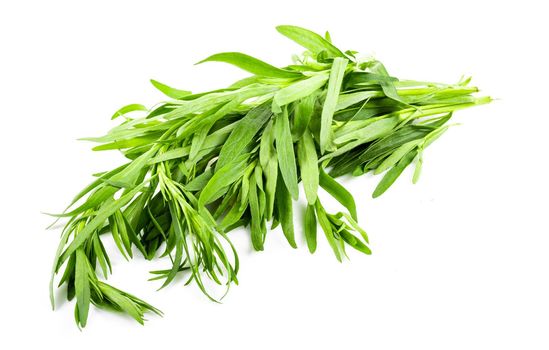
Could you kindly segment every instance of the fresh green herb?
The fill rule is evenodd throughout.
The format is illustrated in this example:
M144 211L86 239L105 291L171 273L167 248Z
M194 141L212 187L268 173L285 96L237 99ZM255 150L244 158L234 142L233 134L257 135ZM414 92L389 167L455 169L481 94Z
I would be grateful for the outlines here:
M328 32L324 37L305 29L293 26L278 26L278 31L307 50L290 65L281 69L242 53L231 52L212 55L201 62L222 62L234 65L252 74L224 89L195 94L151 80L152 84L169 99L151 110L139 104L125 105L111 116L121 122L104 136L85 139L100 143L93 150L119 150L128 159L127 163L115 169L96 175L96 179L76 196L64 212L55 216L67 219L54 260L50 289L52 307L55 276L61 272L59 286L66 285L68 300L76 298L75 319L79 327L86 326L91 304L126 313L143 324L145 312L161 314L159 310L138 298L100 281L98 274L105 278L112 272L111 261L103 244L104 239L112 238L121 255L129 260L138 253L149 260L157 258L167 262L167 269L152 271L152 280L163 280L161 288L173 282L181 274L187 284L193 282L210 300L219 301L220 295L206 284L205 277L226 292L232 283L238 283L239 259L227 233L238 227L249 227L254 250L265 249L268 224L273 228L279 225L290 246L296 248L293 208L299 193L298 183L302 182L307 203L302 230L310 253L317 250L317 226L321 228L337 259L344 260L347 246L366 254L371 253L366 232L359 226L356 205L352 195L335 178L344 174L385 173L372 196L377 197L385 192L411 163L415 162L414 183L419 179L425 149L448 129L448 123L454 111L491 102L489 97L476 97L477 88L468 85L470 78L455 84L446 84L398 79L391 76L381 62L371 59L359 60L355 51L342 51L333 45ZM345 210L334 214L326 212L318 195L319 186L339 202Z

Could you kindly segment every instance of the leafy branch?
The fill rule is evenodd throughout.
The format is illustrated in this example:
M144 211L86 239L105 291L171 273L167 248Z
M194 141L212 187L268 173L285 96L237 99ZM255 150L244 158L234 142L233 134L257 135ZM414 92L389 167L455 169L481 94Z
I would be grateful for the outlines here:
M476 97L477 88L468 85L469 79L450 84L398 79L389 75L382 63L374 59L361 60L355 51L342 51L332 44L328 34L324 37L305 29L293 26L279 26L276 30L308 50L286 67L278 68L253 57L235 52L215 54L200 62L222 62L232 64L253 74L224 89L195 94L152 80L152 84L170 99L149 110L139 104L125 105L111 117L122 122L103 136L84 139L100 143L93 150L119 150L128 159L127 163L115 169L95 175L96 179L81 191L58 218L67 218L53 265L50 292L53 307L55 275L61 274L58 286L66 285L68 300L76 297L75 316L78 327L86 326L90 304L126 313L142 324L146 311L162 315L159 310L136 297L100 281L98 274L105 278L112 272L110 258L103 244L105 236L111 237L121 255L129 260L137 253L150 260L157 258L169 260L169 268L152 272L151 280L163 280L162 288L173 282L178 274L186 274L186 284L194 282L209 299L219 301L207 285L209 280L227 290L232 283L238 283L239 257L227 234L237 227L249 227L253 248L259 251L265 249L267 233L279 225L290 246L296 248L293 208L302 182L307 204L303 229L309 252L314 253L317 247L317 227L321 228L337 259L342 262L348 246L365 254L371 253L366 232L359 227L356 205L352 195L335 179L344 174L361 175L365 173L384 174L373 194L375 198L386 191L409 165L415 163L414 182L419 178L424 150L448 129L454 111L491 102L489 97ZM317 194L321 187L346 210L333 214L326 211Z

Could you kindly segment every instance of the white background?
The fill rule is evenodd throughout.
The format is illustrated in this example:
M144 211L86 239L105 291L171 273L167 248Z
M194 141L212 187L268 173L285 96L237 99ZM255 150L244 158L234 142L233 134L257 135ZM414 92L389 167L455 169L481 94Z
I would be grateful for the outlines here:
M218 1L19 1L0 3L1 196L1 348L124 348L241 349L321 348L372 349L549 349L549 257L547 143L548 122L547 101L547 12L538 1L327 1ZM396 77L456 83L462 74L470 74L483 92L499 99L492 104L457 113L455 119L463 125L453 128L426 151L423 175L418 185L411 185L409 171L383 196L373 201L370 195L380 177L367 176L343 181L357 198L360 220L371 236L373 256L351 254L351 260L339 264L320 235L318 252L311 257L300 237L300 249L291 250L278 230L268 236L265 253L252 253L246 230L230 234L239 248L242 265L239 286L234 287L221 305L212 304L193 286L184 288L181 282L156 293L158 284L146 281L150 269L168 266L168 261L150 263L138 258L128 264L113 253L114 274L108 281L139 296L166 312L164 318L150 316L144 327L127 318L92 308L88 325L81 333L73 322L73 303L62 303L54 313L50 308L47 292L50 267L60 232L43 230L51 220L39 211L60 211L72 196L91 180L90 174L107 169L123 161L117 153L93 153L88 143L75 141L79 137L100 135L116 124L108 119L117 108L128 103L156 104L163 97L148 84L149 77L193 92L222 87L247 74L235 68L215 63L193 66L199 60L215 52L242 51L281 66L302 49L273 30L278 23L300 25L319 32L329 29L337 46L376 55Z

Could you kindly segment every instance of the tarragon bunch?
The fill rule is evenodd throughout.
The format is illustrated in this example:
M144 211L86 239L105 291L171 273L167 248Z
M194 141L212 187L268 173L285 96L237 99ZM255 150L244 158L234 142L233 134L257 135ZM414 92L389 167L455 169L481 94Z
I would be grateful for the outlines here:
M419 177L424 149L448 129L453 111L490 102L490 97L474 97L477 88L468 85L469 78L454 85L398 79L389 75L382 63L372 58L359 59L355 51L341 51L332 44L329 35L322 36L296 26L279 26L276 30L307 49L288 67L278 68L245 54L233 52L216 54L204 60L230 63L253 74L224 89L195 94L152 81L153 85L170 98L150 110L139 104L124 106L111 117L124 120L102 137L86 139L100 143L94 150L120 150L129 161L117 168L97 175L95 181L81 191L60 217L68 218L54 261L51 284L52 306L54 276L64 268L59 285L66 284L68 300L76 298L75 319L80 327L86 326L90 304L125 312L142 324L145 312L161 313L149 304L100 280L99 273L105 280L112 269L103 239L112 238L122 256L128 259L139 253L147 259L164 258L169 264L165 270L153 271L153 279L163 280L163 288L179 274L184 274L188 284L192 281L212 300L218 300L207 286L212 281L226 288L237 282L238 256L226 233L238 227L249 227L253 249L263 250L267 232L280 224L288 243L295 248L293 204L298 198L298 184L302 182L307 203L303 229L308 248L312 254L317 247L317 225L321 228L337 259L342 261L347 245L369 255L368 236L358 225L355 203L351 194L333 178L346 174L360 175L370 171L384 174L372 196L381 196L410 163L415 163L414 183ZM317 195L320 186L346 209L337 213L328 213Z

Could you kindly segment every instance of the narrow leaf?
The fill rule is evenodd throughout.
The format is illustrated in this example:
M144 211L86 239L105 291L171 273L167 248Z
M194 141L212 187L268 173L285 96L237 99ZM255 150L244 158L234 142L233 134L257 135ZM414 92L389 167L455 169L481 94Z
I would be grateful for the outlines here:
M413 184L416 184L418 181L421 174L421 171L423 163L423 152L424 151L420 150L417 157L416 164L412 180Z
M305 216L305 220L304 227L306 242L310 253L314 253L316 251L317 243L317 224L314 206L314 205L308 205L306 209Z
M280 108L288 104L306 97L312 94L319 89L324 86L329 77L328 73L324 73L317 74L307 79L301 80L281 89L275 93L273 101L273 112L277 113L280 112Z
M275 153L270 158L264 171L266 179L265 189L266 201L266 207L265 217L268 221L272 218L274 207L274 203L276 195L276 187L278 180L278 163Z
M375 175L381 173L395 165L401 159L410 151L419 144L422 140L414 140L409 142L402 145L392 152L390 156L385 159L376 169L374 172Z
M180 90L169 86L153 79L149 80L155 88L156 88L165 95L169 97L174 99L178 99L185 96L191 95L191 92L186 90Z
M147 145L153 143L157 140L157 137L150 136L152 137L138 137L126 140L116 141L93 147L92 150L95 151L111 150L118 149L124 149L141 146Z
M365 244L357 237L355 236L347 230L343 229L343 230L339 231L339 233L342 239L348 244L352 247L359 251L369 255L371 254L371 251L369 247Z
M379 197L382 194L393 184L403 171L413 160L417 154L417 151L411 151L404 157L391 169L387 172L377 186L373 193L373 198Z
M310 51L314 54L318 54L322 51L326 51L329 57L345 57L345 55L335 46L321 36L309 30L300 27L287 25L276 26L277 31Z
M120 108L120 109L115 112L111 118L111 120L115 119L120 116L124 116L126 114L130 112L137 111L147 111L146 107L140 104L130 104Z
M175 256L172 262L172 267L167 275L165 280L163 284L160 288L161 289L168 285L176 276L180 269L181 263L183 259L183 242L186 238L184 229L181 218L177 211L176 207L171 203L169 203L169 210L171 218L171 230L175 239L175 247L176 251Z
M356 205L353 196L346 189L330 176L321 168L320 171L320 186L330 194L334 198L348 210L352 218L356 221L357 219Z
M251 217L251 236L252 244L255 250L260 251L264 250L264 236L261 227L261 221L263 220L259 209L259 201L257 193L258 189L256 184L256 180L255 176L250 176L250 185L248 197L249 202Z
M242 154L245 148L252 140L257 133L262 129L265 124L272 116L272 112L269 103L265 103L250 110L243 118L238 121L236 126L231 133L225 142L219 153L219 157L216 165L216 169L219 169Z
M321 204L319 200L315 204L316 213L318 221L320 225L324 232L328 242L332 249L338 261L342 262L342 255L341 257L340 247L336 241L332 227L324 209Z
M312 117L314 113L314 109L317 96L315 94L311 94L296 103L293 120L292 133L294 141L297 141L303 134L307 128Z
M380 79L379 82L386 96L396 101L404 103L403 99L399 95L394 83L391 79ZM382 63L376 60L370 68L372 72L381 76L389 78L390 76Z
M83 249L78 249L76 253L75 286L76 295L77 301L78 315L78 319L79 323L82 327L86 326L89 309L90 299L90 290L88 273L88 261Z
M239 179L242 175L242 173L246 167L248 156L246 155L242 155L231 162L218 170L217 170L202 190L198 202L199 206L203 206L217 199L224 194L219 192L220 189L226 188Z
M276 202L277 208L278 218L281 224L284 235L289 243L293 248L297 248L295 240L294 228L293 221L293 210L292 199L287 189L284 185L283 181L279 178L277 185L276 196Z
M289 120L286 109L284 109L283 113L277 115L275 121L276 148L280 172L286 186L292 197L297 200L298 196L298 192L297 172L293 144L289 124Z
M328 83L327 93L325 99L321 117L320 139L319 141L321 154L323 154L327 148L332 136L332 121L334 112L335 112L343 79L348 61L344 58L336 57L333 62Z
M306 131L302 136L298 143L298 159L301 177L306 197L309 205L313 205L316 201L319 182L318 159L314 141L310 132Z
M238 67L255 75L276 78L282 78L287 79L298 78L302 76L302 74L295 72L284 70L273 66L249 55L237 52L227 52L215 54L197 63L198 64L206 62L224 62Z
M49 290L50 302L53 310L55 308L54 284L55 275L57 272L60 264L59 263L60 257L71 233L71 231L65 229L60 240L58 247L56 251L53 263L50 280L49 286Z

